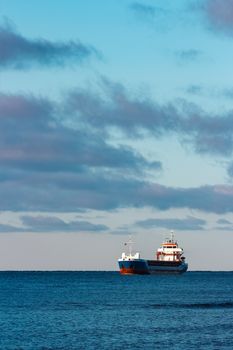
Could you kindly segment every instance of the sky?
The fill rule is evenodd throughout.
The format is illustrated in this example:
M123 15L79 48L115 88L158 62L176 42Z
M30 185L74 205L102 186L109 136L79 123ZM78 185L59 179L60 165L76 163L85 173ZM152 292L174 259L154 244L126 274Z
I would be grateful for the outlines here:
M140 251L143 258L153 258L158 247L172 229L184 251L190 270L232 270L233 218L233 73L231 69L233 56L233 0L97 0L0 0L0 270L118 270L117 261L129 236L134 240L134 251Z

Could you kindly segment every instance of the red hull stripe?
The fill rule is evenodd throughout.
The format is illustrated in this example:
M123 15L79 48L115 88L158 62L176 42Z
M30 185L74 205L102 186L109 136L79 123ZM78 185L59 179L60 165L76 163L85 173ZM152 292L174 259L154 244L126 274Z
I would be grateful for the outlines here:
M144 270L140 270L142 271L138 270L137 270L130 268L122 268L121 270L120 268L120 273L123 274L147 274L149 273Z

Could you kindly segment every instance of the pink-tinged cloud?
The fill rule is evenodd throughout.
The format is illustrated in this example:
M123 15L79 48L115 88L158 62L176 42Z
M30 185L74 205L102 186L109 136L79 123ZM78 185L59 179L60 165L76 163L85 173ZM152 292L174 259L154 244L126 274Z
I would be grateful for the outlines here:
M203 8L211 25L214 29L226 32L233 34L233 0L207 0L206 3Z
M225 185L217 185L214 187L214 191L219 194L221 194L232 197L233 195L233 187L232 187Z

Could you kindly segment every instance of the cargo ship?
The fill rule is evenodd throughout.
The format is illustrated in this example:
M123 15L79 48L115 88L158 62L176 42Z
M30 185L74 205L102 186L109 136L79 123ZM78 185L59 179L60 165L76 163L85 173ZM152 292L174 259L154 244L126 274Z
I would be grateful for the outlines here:
M119 266L121 274L152 274L163 273L180 274L186 272L188 268L188 264L185 262L185 258L183 255L183 249L179 247L177 242L174 238L173 230L171 232L170 237L164 240L160 248L157 249L155 259L149 260L140 258L140 252L132 253L132 243L131 239L124 245L128 245L129 249L128 253L123 252L121 257L118 261Z

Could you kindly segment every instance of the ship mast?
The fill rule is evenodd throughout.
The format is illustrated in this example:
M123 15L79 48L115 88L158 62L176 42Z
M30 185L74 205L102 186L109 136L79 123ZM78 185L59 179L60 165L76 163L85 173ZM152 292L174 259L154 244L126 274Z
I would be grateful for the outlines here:
M129 242L128 240L129 249L129 253L131 257L132 255L132 247L133 241L132 240L132 236L129 236Z
M132 244L135 242L132 241L132 237L130 234L128 242L127 242L123 245L128 245L128 247L129 255L132 256Z
M170 236L171 242L174 242L174 232L172 229L170 232Z

